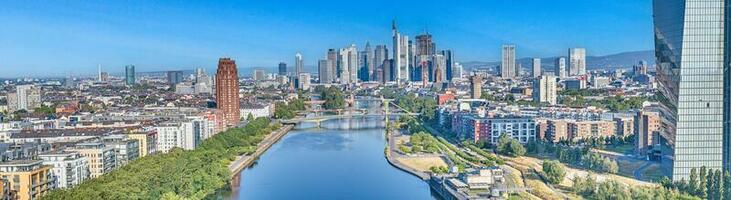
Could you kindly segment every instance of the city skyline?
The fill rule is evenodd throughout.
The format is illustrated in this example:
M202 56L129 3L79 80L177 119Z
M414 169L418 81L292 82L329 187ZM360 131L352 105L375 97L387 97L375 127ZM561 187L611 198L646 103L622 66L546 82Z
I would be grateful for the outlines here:
M324 58L326 49L353 43L362 48L367 41L374 45L386 44L391 48L390 21L396 18L400 33L412 37L426 31L433 35L440 48L454 50L457 54L456 61L499 61L500 53L499 46L503 43L513 43L522 48L516 58L564 55L567 48L579 46L587 48L587 55L604 55L621 52L652 49L651 26L651 3L630 1L591 3L563 1L550 3L534 2L517 10L506 3L488 2L471 5L450 5L443 8L434 4L419 5L400 2L393 4L391 9L406 9L397 15L374 14L362 20L355 13L372 7L383 7L386 2L375 2L371 5L356 9L352 15L338 12L317 16L292 8L292 13L265 3L251 3L244 6L231 3L221 5L168 5L161 3L132 3L123 5L92 3L82 5L47 3L40 5L36 2L21 4L10 3L0 10L0 21L8 25L0 32L7 36L0 39L7 47L0 50L0 68L14 69L3 73L3 77L32 76L50 71L59 76L72 74L77 76L95 74L97 65L102 65L105 71L113 73L125 65L136 65L139 71L163 71L202 67L210 71L220 56L231 57L241 62L240 68L273 67L283 61L294 67L292 54L302 52L305 67L317 66L317 61ZM581 11L568 14L548 9L571 5ZM314 11L328 9L326 2L300 6ZM418 10L442 9L446 11L424 17ZM594 10L612 8L610 13L597 15ZM619 36L613 33L620 30L638 33ZM540 17L523 18L527 11ZM75 8L83 12L67 12L65 8ZM178 11L188 12L191 16L179 16ZM145 21L142 17L157 14L161 14ZM261 23L254 29L249 22ZM576 34L571 39L562 36L567 34ZM608 23L601 26L596 25L603 21ZM566 27L562 29L550 28L557 26ZM292 27L299 31L288 31ZM180 20L188 22L181 25Z

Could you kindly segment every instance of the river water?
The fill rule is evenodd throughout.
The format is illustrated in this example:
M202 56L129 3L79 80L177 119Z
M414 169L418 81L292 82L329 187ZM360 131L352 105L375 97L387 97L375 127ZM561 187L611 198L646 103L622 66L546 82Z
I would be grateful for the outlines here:
M302 123L261 156L255 165L242 171L232 183L232 189L224 199L264 199L268 200L291 199L434 199L434 196L425 182L390 165L384 157L384 149L386 145L384 123L381 117L354 117L356 118L330 120L323 122L321 127L316 127L312 124Z

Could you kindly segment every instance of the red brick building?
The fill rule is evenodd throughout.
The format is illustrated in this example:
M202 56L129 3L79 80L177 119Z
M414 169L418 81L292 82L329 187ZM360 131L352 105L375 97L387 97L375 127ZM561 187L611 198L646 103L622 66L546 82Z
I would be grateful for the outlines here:
M219 61L216 76L216 99L217 107L223 114L225 124L229 126L235 125L240 121L239 106L239 95L238 76L235 61L229 58L220 58Z

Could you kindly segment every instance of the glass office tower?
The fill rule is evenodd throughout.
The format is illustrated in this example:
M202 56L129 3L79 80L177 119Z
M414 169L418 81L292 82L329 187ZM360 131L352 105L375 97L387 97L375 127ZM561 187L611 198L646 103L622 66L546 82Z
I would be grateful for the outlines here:
M705 166L711 169L728 168L728 130L729 108L727 63L728 49L725 45L727 29L726 13L728 0L653 0L653 17L655 29L655 45L657 68L657 79L661 93L666 98L661 101L668 114L663 115L663 123L660 134L668 140L668 144L674 147L672 176L674 180L688 180L690 169Z

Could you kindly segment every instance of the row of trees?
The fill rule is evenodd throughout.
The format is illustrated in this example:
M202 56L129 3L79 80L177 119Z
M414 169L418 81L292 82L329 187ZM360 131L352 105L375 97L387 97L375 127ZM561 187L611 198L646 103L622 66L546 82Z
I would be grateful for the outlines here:
M526 150L522 144L520 144L518 140L514 138L509 137L508 134L504 133L499 136L498 142L496 146L496 151L501 154L508 156L514 157L523 156L526 152Z
M315 89L320 93L321 99L325 101L323 105L322 105L324 109L341 109L345 107L345 99L343 92L338 88L333 86L325 88L322 86Z
M694 195L703 198L715 200L727 199L731 199L731 174L727 171L716 170L708 169L704 166L699 169L691 168L689 180L684 180L673 182L665 176L660 182L662 186L668 189L673 189L685 193Z
M617 163L615 160L602 156L596 152L592 152L590 147L572 147L567 145L546 143L539 141L530 141L527 145L528 152L534 154L545 155L549 155L556 158L561 162L575 166L580 167L599 172L613 173L617 173L619 168Z
M85 182L73 188L53 190L42 199L67 199L71 200L86 199L167 199L201 199L205 198L226 185L232 176L228 168L229 164L236 156L253 152L257 144L269 133L279 127L270 125L270 121L264 117L250 121L244 128L234 128L220 133L204 141L194 150L184 150L177 148L165 153L147 156L136 160L122 167L100 177Z
M408 93L410 94L400 96L396 98L397 105L402 108L410 112L415 113L420 113L421 120L428 121L432 121L435 117L436 113L437 103L435 99L430 97L418 97L413 93Z
M678 192L677 190L670 190L663 187L631 187L613 180L606 180L598 183L593 177L589 176L584 178L576 176L573 181L572 191L577 194L587 199L606 200L624 200L643 199L666 200L687 200L700 199L700 198Z
M617 95L608 97L598 100L590 99L586 99L580 95L573 95L571 96L564 96L560 99L560 103L567 106L572 107L582 107L591 106L608 109L614 112L626 111L632 109L638 109L642 107L642 103L649 99L648 98L642 97L625 97Z
M275 103L275 105L274 118L279 119L290 119L296 116L297 112L300 111L305 110L305 103L304 99L300 98L293 100L288 103L283 102L279 102Z

